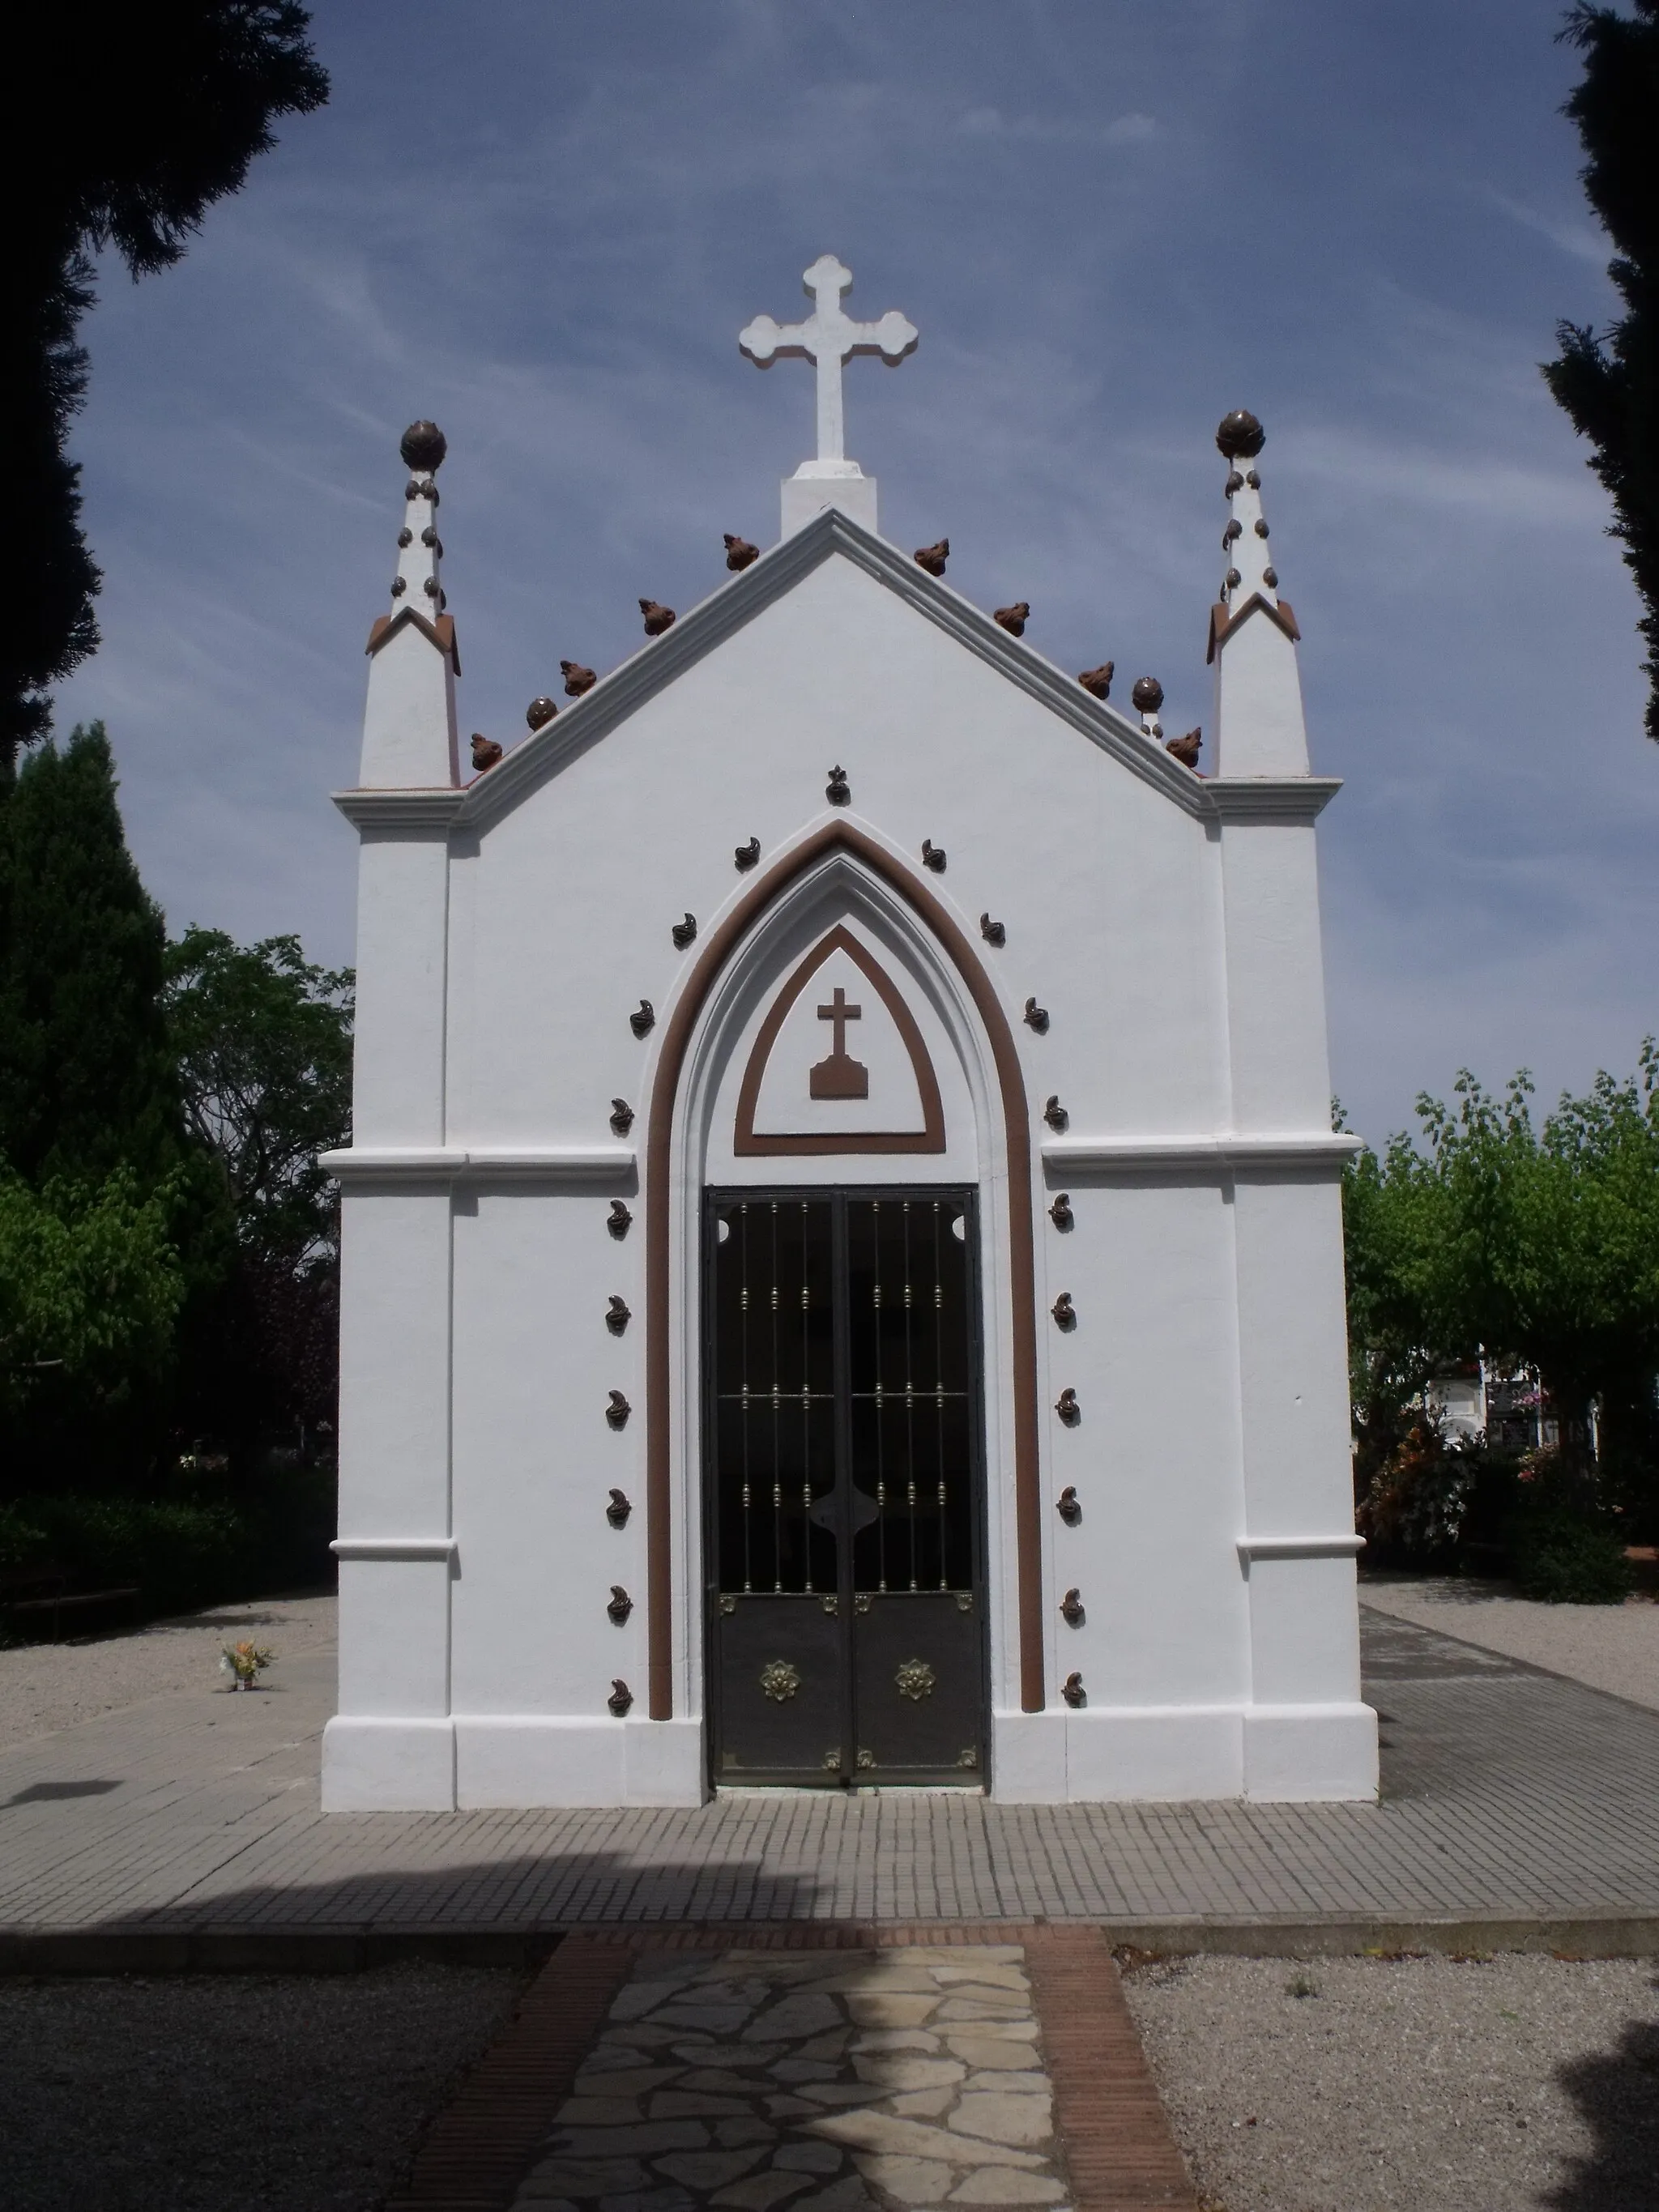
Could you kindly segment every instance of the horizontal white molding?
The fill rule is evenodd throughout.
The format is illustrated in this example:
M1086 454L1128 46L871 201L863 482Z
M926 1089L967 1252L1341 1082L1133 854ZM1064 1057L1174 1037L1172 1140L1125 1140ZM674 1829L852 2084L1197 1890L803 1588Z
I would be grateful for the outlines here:
M319 1165L345 1185L446 1182L520 1182L553 1188L603 1188L624 1183L636 1173L636 1155L632 1148L619 1146L524 1148L404 1147L355 1146L319 1155Z
M375 830L399 831L410 835L448 830L466 797L465 790L458 787L398 789L359 788L331 793L333 804L358 830Z
M1212 811L1224 823L1255 823L1299 824L1314 822L1341 787L1341 779L1304 777L1288 778L1211 778L1206 787Z
M1279 1535L1242 1536L1237 1540L1237 1548L1242 1560L1248 1564L1255 1559L1355 1557L1365 1546L1366 1540L1354 1533L1322 1534L1297 1534Z
M1071 1172L1131 1172L1141 1170L1182 1169L1213 1173L1242 1167L1325 1165L1335 1170L1360 1147L1360 1139L1344 1132L1225 1133L1172 1136L1134 1135L1099 1138L1066 1137L1044 1143L1041 1149L1043 1165L1058 1175Z
M331 1543L331 1551L340 1560L410 1561L447 1562L456 1556L458 1547L455 1538L446 1536L367 1536L338 1538Z

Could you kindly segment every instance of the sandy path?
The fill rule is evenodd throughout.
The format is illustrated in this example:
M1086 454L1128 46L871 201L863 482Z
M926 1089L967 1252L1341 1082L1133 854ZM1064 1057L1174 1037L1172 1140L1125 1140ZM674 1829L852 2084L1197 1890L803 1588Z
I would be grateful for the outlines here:
M225 1686L217 1666L222 1645L248 1638L274 1651L277 1661L333 1644L337 1601L332 1595L262 1600L221 1607L115 1635L0 1650L0 1750L69 1728L149 1698L188 1690Z
M1523 1599L1485 1582L1379 1575L1361 1579L1360 1601L1378 1611L1516 1658L1659 1711L1659 1603L1638 1596L1620 1606L1552 1605Z

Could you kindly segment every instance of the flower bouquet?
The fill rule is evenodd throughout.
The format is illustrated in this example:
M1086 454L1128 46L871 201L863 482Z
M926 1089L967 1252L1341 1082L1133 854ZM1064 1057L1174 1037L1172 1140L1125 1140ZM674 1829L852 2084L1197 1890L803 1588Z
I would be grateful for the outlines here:
M259 1674L273 1663L275 1655L270 1650L260 1648L251 1641L243 1641L222 1648L220 1663L221 1670L232 1677L231 1690L251 1691L255 1688Z

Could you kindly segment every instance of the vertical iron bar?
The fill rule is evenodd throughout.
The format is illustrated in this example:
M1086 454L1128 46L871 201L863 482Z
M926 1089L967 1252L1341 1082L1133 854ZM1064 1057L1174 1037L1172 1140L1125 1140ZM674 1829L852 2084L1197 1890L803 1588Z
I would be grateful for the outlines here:
M800 1202L800 1275L801 1438L802 1459L801 1484L801 1538L805 1591L812 1591L811 1534L811 1379L809 1316L809 1263L810 1244L808 1201Z
M838 1596L839 1698L843 1785L856 1774L858 1727L854 1657L857 1634L853 1556L850 1298L848 1202L843 1194L834 1194L828 1201L830 1243L832 1468L832 1527L836 1547L836 1587Z
M775 1593L782 1590L781 1502L781 1465L779 1344L779 1275L778 1206L775 1201L771 1204L771 1240L769 1279L770 1340L770 1391L772 1415L771 1489L772 1494L773 1589Z
M944 1257L943 1235L946 1232L940 1201L933 1200L933 1255L935 1344L935 1430L936 1437L939 1552L939 1587L942 1591L949 1587L946 1552L947 1539L945 1407L945 1373L943 1347L943 1279Z
M911 1204L907 1199L902 1208L903 1285L907 1492L908 1543L908 1587L913 1590L917 1589L916 1457L915 1421L915 1387L911 1231Z
M741 1222L740 1309L742 1318L740 1334L741 1383L740 1419L742 1475L743 1583L745 1593L752 1592L752 1560L750 1354L749 1206L745 1201L739 1208Z

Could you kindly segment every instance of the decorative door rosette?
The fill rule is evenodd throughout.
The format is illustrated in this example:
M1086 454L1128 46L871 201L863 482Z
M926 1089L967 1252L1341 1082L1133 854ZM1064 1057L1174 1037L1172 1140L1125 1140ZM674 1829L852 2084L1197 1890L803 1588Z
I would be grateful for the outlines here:
M901 1696L914 1702L919 1702L933 1692L936 1683L935 1671L926 1662L913 1657L902 1663L894 1678L895 1686Z
M802 1679L799 1672L790 1662L781 1659L770 1662L762 1670L758 1680L764 1695L769 1699L781 1704L794 1697L801 1686Z

